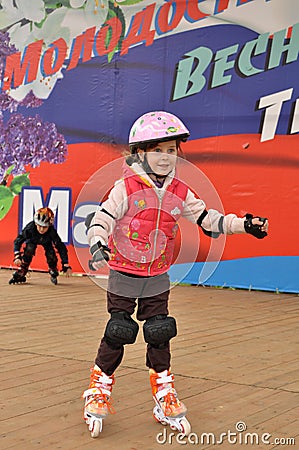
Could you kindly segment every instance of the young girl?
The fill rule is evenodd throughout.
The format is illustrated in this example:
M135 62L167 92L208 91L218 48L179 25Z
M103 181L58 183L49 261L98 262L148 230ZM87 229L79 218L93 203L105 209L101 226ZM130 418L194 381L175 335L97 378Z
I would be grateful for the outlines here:
M57 267L58 261L55 250L57 250L61 259L63 272L68 276L71 274L71 268L68 263L68 251L53 225L54 221L54 213L50 208L45 207L37 210L34 215L34 220L28 223L14 241L14 264L19 267L10 280L8 284L22 283L26 282L26 275L36 250L37 245L41 245L44 249L49 271L51 282L56 285L59 273ZM21 250L24 243L24 249L22 254Z
M124 165L123 179L117 182L111 191L107 200L103 202L88 225L88 238L94 271L108 262L110 269L107 294L107 306L111 317L106 326L91 373L90 387L82 394L85 399L84 417L94 438L102 430L102 420L111 409L110 397L114 380L114 373L122 361L125 344L134 344L139 328L138 323L131 317L137 304L137 321L143 321L143 336L147 344L146 359L155 406L154 413L156 419L186 434L190 433L190 425L186 418L186 406L179 400L173 383L174 377L170 370L170 340L177 334L175 318L168 316L169 280L167 273L172 261L178 219L182 216L201 227L206 234L217 238L220 234L249 233L258 238L264 238L267 234L268 220L248 214L244 219L233 214L223 215L215 210L206 210L205 203L200 199L177 177L176 164L181 145L189 136L189 131L180 119L170 113L159 111L143 114L132 126L129 137L130 155Z

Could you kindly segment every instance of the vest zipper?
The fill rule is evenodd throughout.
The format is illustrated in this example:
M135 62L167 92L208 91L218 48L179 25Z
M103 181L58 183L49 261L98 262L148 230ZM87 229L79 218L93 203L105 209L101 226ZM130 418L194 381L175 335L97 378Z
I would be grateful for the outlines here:
M156 228L155 233L153 250L154 250L153 254L153 258L148 267L148 274L150 277L150 273L152 265L155 259L156 247L157 242L157 238L159 230L158 226L160 221L161 209L162 203L162 199L158 193L156 192L158 198L159 204L158 213L156 223Z

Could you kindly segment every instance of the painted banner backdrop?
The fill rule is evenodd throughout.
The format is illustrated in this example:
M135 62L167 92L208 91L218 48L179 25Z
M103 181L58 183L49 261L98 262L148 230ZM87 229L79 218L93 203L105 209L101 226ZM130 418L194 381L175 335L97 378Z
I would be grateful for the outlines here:
M196 225L182 225L175 259L170 271L171 280L189 283L291 292L299 292L299 249L297 228L299 204L298 174L299 158L299 81L299 4L297 0L173 0L154 2L150 0L61 0L0 0L0 106L1 114L0 179L0 267L12 267L13 241L22 227L31 220L35 209L48 204L55 212L58 232L68 247L74 272L88 273L88 249L83 220L122 175L120 161L127 144L129 129L138 116L148 111L166 110L179 116L191 131L191 137L183 148L188 162L184 176L192 179L193 188L209 207L244 216L248 212L270 218L269 236L261 241L245 235L222 237L218 242L200 234L200 246L194 258L194 241L198 231ZM38 250L31 269L47 270L42 252Z

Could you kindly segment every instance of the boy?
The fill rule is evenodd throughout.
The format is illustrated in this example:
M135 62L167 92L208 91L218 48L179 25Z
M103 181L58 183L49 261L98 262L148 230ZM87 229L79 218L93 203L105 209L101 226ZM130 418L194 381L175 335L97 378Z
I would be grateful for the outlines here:
M50 208L45 207L37 210L34 216L34 220L27 224L14 241L14 264L19 267L10 280L8 284L22 283L26 282L26 276L31 262L36 250L37 245L42 245L44 249L47 262L52 283L56 285L59 273L57 267L58 260L56 255L55 248L60 255L62 266L62 271L69 277L71 273L71 268L68 263L68 252L66 246L62 241L53 225L54 221L54 213ZM23 254L21 252L21 247L25 243Z

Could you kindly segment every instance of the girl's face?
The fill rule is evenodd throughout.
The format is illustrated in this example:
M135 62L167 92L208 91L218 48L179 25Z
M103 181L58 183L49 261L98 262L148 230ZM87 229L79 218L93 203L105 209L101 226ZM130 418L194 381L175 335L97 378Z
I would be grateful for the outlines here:
M37 229L38 233L43 234L44 234L48 231L49 227L47 226L41 226L36 224Z
M148 163L150 167L154 173L160 176L165 176L169 174L175 167L177 158L177 154L176 139L171 141L161 142L146 151L146 155ZM139 156L142 161L144 160L144 151L139 150Z

